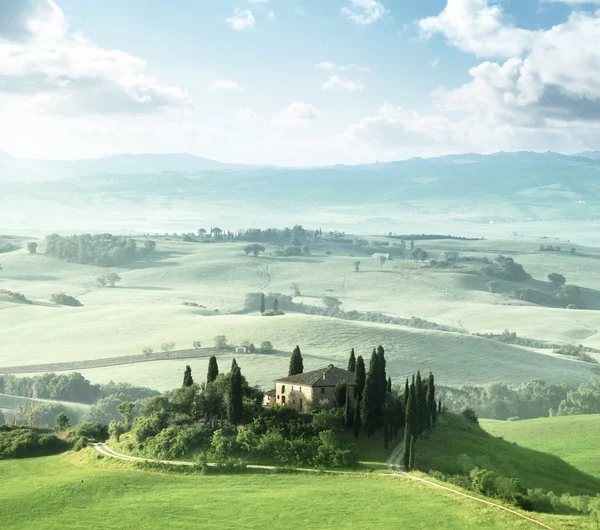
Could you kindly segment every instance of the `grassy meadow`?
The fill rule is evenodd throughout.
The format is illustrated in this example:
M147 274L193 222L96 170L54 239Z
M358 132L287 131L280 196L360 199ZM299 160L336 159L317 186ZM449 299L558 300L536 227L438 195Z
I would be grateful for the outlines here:
M107 461L88 449L79 454L67 453L62 456L0 462L0 499L0 519L4 527L13 529L114 528L263 528L267 526L292 524L296 528L388 528L392 527L464 529L468 528L511 529L532 528L532 524L499 510L390 475L336 475L269 474L215 475L161 473L137 470L127 463ZM557 529L593 527L585 517L535 516Z
M600 478L600 461L598 457L597 442L600 435L600 415L582 415L580 416L566 416L536 419L512 422L489 420L481 420L482 427L492 435L500 437L509 442L514 442L523 447L557 456L577 469L594 476Z
M471 336L466 333L514 331L522 337L600 347L599 322L595 311L551 309L520 302L504 296L517 285L502 282L500 295L487 292L486 278L469 274L473 266L465 262L450 270L432 269L411 260L389 261L385 265L329 240L312 246L312 255L285 259L271 254L275 247L267 245L267 253L257 258L244 256L241 243L194 244L160 239L151 257L114 270L123 278L116 288L97 288L94 278L108 271L98 267L68 263L46 257L42 240L37 255L28 255L25 249L1 255L0 287L24 293L35 304L22 306L0 298L0 314L5 332L0 333L0 366L16 366L139 354L146 345L158 351L163 342L175 342L177 350L190 348L195 339L210 347L216 335L225 334L230 343L272 341L277 353L245 355L238 361L250 382L268 387L274 378L286 372L289 353L297 343L301 345L307 369L333 363L343 366L352 347L366 357L376 344L386 346L388 373L397 382L417 369L434 371L443 384L483 384L496 381L517 383L537 376L549 382L577 383L588 380L595 366L552 354L550 350L519 348ZM538 252L540 239L489 241L428 241L416 243L432 254L445 250L457 250L464 256L511 255L535 276L532 285L539 287L548 272L564 272L568 281L589 289L593 302L600 277L589 272L600 263L600 250L578 246L578 254ZM414 316L455 328L458 332L448 333L368 322L358 322L294 313L265 319L256 312L228 314L243 309L245 296L249 292L279 292L289 294L294 281L302 294L295 301L320 306L323 294L340 298L343 310L375 311L406 318ZM165 389L178 385L185 363L181 359L85 370L81 371L93 382L124 381ZM85 307L56 307L48 301L52 293L63 291L79 298ZM206 360L192 360L193 371L204 373ZM184 301L194 301L204 308L182 306ZM361 272L354 272L354 260L361 259ZM220 360L228 365L232 355L225 353ZM565 250L570 243L561 242Z

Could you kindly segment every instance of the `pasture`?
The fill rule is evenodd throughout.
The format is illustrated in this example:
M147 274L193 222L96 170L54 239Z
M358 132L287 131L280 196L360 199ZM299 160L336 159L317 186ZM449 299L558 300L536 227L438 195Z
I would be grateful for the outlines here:
M500 332L507 328L526 338L600 347L597 312L539 307L486 291L485 278L472 274L474 266L466 262L452 269L434 269L411 260L390 261L382 265L365 254L330 240L312 245L311 255L288 258L272 255L276 247L267 244L267 253L256 258L243 255L243 243L198 244L158 239L156 251L144 260L114 269L123 279L115 288L98 288L94 279L108 270L99 267L67 263L44 256L43 240L36 255L29 255L25 249L1 255L0 287L24 293L34 305L21 305L0 299L0 366L19 366L140 354L145 346L159 351L162 343L175 342L175 349L189 349L197 339L210 348L216 335L225 335L230 343L271 341L277 351L272 354L237 354L241 368L251 383L270 387L273 378L287 371L288 355L296 344L301 345L307 369L333 363L344 367L351 347L368 358L373 347L381 343L387 350L388 373L396 383L417 369L434 371L443 384L482 384L499 381L516 384L536 376L547 381L577 383L588 380L595 366L552 354L550 350L519 348L471 336L467 333ZM534 274L533 285L539 285L549 272L564 272L568 281L597 292L600 275L590 273L600 264L599 250L577 246L578 254L538 252L541 239L524 240L436 241L415 242L433 255L442 250L457 250L464 256L495 258L500 252L512 256ZM371 311L406 318L414 316L457 329L451 333L293 313L277 317L261 317L257 308L244 309L245 295L250 292L279 292L292 295L291 284L296 282L302 294L294 301L320 306L324 295L338 297L344 310ZM178 385L185 360L123 365L82 371L92 382L123 381L166 389ZM50 294L62 291L75 296L85 305L79 308L56 306L49 302ZM194 373L205 373L206 359L190 360ZM227 367L233 355L222 353L219 360ZM353 263L360 259L360 271L355 273ZM183 306L188 300L205 307Z

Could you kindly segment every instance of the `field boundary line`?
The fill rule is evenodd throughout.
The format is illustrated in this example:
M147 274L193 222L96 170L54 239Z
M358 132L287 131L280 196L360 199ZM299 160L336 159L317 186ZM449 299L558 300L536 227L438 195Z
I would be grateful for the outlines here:
M517 516L530 522L549 530L554 530L553 528L540 521L527 516L517 511L493 502L485 500L439 484L415 476L400 469L400 459L404 451L404 444L402 443L395 448L386 464L390 472L394 475L431 486L451 493L460 496L471 499L483 504L494 507Z

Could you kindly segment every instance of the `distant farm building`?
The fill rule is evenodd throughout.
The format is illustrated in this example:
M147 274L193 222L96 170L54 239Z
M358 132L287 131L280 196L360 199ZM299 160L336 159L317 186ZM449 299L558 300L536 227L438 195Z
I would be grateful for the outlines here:
M390 260L391 258L391 254L387 253L376 253L372 254L372 259L377 260L385 259L386 260Z
M441 261L454 261L458 260L459 256L459 253L455 251L446 251L438 254L438 260Z
M236 346L235 349L235 353L246 353L248 352L248 348L244 346Z

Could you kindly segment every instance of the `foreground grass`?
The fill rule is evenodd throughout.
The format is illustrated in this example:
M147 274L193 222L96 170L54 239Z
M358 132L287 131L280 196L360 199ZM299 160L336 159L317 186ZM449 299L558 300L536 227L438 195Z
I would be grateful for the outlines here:
M524 486L532 489L541 488L558 494L567 493L575 495L595 495L600 493L600 479L585 473L554 455L524 447L493 436L477 425L455 415L448 414L441 416L436 427L429 437L419 442L416 454L416 463L418 468L423 470L436 469L447 474L467 473L475 466L493 471L501 476L519 478Z
M600 461L598 457L597 442L600 435L600 415L583 415L579 416L567 416L511 422L504 421L482 420L481 424L484 429L495 436L502 436L506 441L514 442L524 447L551 454L559 457L581 471L585 472L600 478Z
M292 521L295 528L393 528L398 527L432 529L495 528L532 528L531 524L492 508L395 477L356 474L343 476L283 474L252 474L207 476L149 472L132 468L130 464L97 458L90 449L78 454L68 453L62 456L0 462L0 520L4 528L18 529L89 528L261 528L272 524L287 525ZM544 515L543 520L558 528L582 528L588 523L582 518L552 518Z

